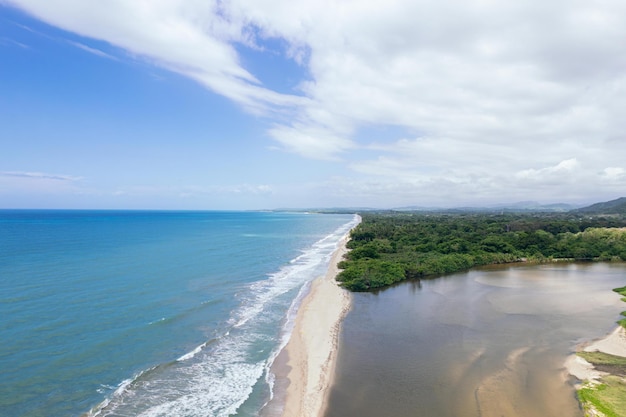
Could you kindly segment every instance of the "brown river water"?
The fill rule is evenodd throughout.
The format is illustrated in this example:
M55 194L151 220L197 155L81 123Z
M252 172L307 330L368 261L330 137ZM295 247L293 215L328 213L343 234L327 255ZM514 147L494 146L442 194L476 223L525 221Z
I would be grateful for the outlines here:
M353 298L353 308L346 318L341 332L336 381L331 390L327 417L583 417L572 386L576 381L567 375L563 364L579 343L604 336L613 329L626 305L612 289L626 284L626 263L585 263L484 268L434 279L404 283L377 293L356 293Z

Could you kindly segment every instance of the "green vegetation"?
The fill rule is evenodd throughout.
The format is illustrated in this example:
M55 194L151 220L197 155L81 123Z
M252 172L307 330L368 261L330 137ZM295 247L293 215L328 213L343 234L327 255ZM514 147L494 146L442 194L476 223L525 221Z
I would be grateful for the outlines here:
M588 383L578 391L578 396L587 416L595 416L594 410L602 412L605 416L626 417L626 381L624 378L626 375L626 357L612 355L601 352L578 352L577 354L593 365L598 370L610 374L603 377L598 384Z
M618 356L600 352L585 352L583 351L576 354L595 366L595 368L601 371L616 375L626 376L626 357Z
M574 211L579 213L596 214L602 214L606 215L613 214L622 214L626 213L626 197L622 197L617 199L605 202L597 203L587 207L575 210Z
M621 297L621 301L626 302L626 286L625 287L617 288L613 289L613 291L625 297ZM623 327L626 328L626 318L619 320L617 323ZM626 317L626 311L622 311L624 312L621 312L621 315Z
M584 387L578 391L578 397L587 415L598 415L590 413L590 407L600 412L607 417L626 417L626 383L623 378L611 375L602 379L602 383L595 385L589 385Z
M338 266L342 269L337 278L344 287L354 291L366 291L391 285L406 279L428 277L465 270L482 265L517 262L585 261L626 261L626 218L621 206L626 199L611 203L619 205L620 214L590 216L590 212L516 214L512 213L420 213L414 212L362 213L362 223L352 230L346 257ZM597 384L588 384L578 391L579 399L588 416L597 415L596 410L608 417L626 417L626 358L595 352L578 353L598 369L610 373ZM626 287L613 289L626 300ZM619 323L626 328L626 310ZM603 205L601 210L609 210Z
M605 216L591 217L587 215L570 213L499 214L487 213L407 213L394 212L390 213L362 213L363 222L352 231L348 246L351 250L339 266L343 270L337 278L345 288L355 291L365 291L386 286L407 279L440 275L465 270L482 265L517 262L543 262L557 260L626 260L626 219L622 216Z

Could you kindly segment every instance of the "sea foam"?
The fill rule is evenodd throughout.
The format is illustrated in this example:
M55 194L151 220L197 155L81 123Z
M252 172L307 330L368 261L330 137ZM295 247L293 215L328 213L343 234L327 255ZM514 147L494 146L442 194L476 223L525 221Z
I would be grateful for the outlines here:
M273 394L273 376L270 369L279 352L287 343L291 335L297 310L313 279L324 274L327 269L332 255L340 240L358 221L356 215L352 220L318 241L275 272L263 279L244 286L238 291L239 307L232 311L226 331L208 343L203 343L171 363L161 365L122 383L110 397L91 412L89 416L140 416L144 417L171 416L206 416L225 417L237 414L239 409L251 396L256 389L261 391L256 395L266 398L260 402L262 407Z

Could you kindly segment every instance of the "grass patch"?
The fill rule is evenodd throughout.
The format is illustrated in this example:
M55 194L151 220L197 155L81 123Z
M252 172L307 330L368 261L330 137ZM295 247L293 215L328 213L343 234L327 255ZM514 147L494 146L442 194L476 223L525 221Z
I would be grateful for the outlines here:
M586 352L578 352L578 356L582 357L587 361L595 365L607 365L626 366L626 357L617 356L601 352Z
M626 384L622 378L614 376L608 376L603 378L601 384L594 386L588 386L583 388L578 391L578 396L587 416L589 408L594 408L602 413L607 417L626 417Z
M615 375L626 376L626 357L617 356L599 352L578 352L578 356L593 364L596 369L600 371Z
M622 287L613 289L613 291L618 293L619 294L623 296L626 296L626 286Z
M583 351L576 354L595 366L597 370L610 373L601 379L599 385L587 385L578 390L578 397L587 417L598 415L592 410L596 410L606 417L626 417L626 358L601 352L585 352ZM626 286L613 289L613 291L623 296L621 300L626 302ZM620 313L624 318L617 323L626 329L626 310Z
M622 287L613 289L613 291L623 296L621 299L622 302L626 302L626 286ZM623 320L621 320L618 322L621 326L626 328L626 322ZM622 315L626 316L626 311L621 313Z

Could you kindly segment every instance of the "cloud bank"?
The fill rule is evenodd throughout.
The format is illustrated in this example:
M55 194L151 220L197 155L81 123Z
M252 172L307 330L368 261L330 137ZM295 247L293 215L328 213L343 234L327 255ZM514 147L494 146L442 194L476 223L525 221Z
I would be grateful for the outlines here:
M282 149L310 158L343 162L354 176L336 180L354 193L363 192L362 203L372 204L390 193L399 193L414 201L421 196L438 205L454 198L470 201L478 196L487 200L526 199L529 192L536 198L576 200L592 194L598 198L622 195L626 184L626 117L626 54L622 53L626 30L626 3L621 0L582 1L574 0L499 2L488 0L391 0L384 2L356 0L230 0L119 0L104 2L93 0L12 0L7 2L46 22L88 38L102 40L150 62L195 80L205 87L236 102L250 112L273 121L268 134ZM241 51L247 48L262 51L268 40L281 40L283 59L297 61L304 75L292 93L272 91L244 66ZM380 125L402 134L381 134Z
M64 182L73 182L80 181L82 178L74 176L61 174L54 174L38 172L5 171L0 172L0 177L17 178L36 181L42 180L44 181L48 180Z

